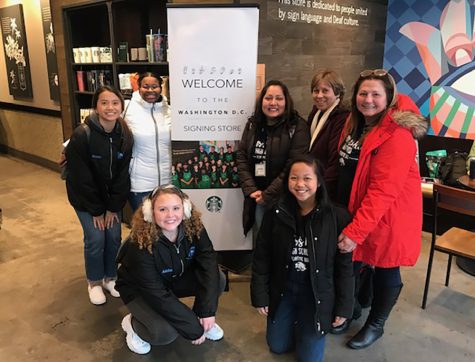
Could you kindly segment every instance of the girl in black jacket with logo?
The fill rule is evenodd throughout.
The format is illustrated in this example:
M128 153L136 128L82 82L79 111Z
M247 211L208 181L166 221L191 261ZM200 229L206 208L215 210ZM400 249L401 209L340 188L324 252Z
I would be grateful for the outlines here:
M288 352L295 348L299 361L322 361L324 353L325 334L332 325L339 325L352 316L353 306L353 270L351 253L341 254L337 246L340 231L350 222L350 216L346 210L333 206L329 200L323 179L320 164L309 155L292 161L287 179L288 187L286 195L270 210L265 214L262 226L259 232L252 267L251 297L253 306L257 308L260 314L267 316L267 342L271 351L278 354Z
M96 305L105 304L106 298L103 289L109 291L112 296L119 297L119 293L114 289L117 270L115 261L121 240L121 211L125 204L130 190L130 180L128 170L132 152L133 137L125 122L120 118L124 105L123 97L117 89L109 86L102 86L93 95L93 112L86 119L86 127L79 126L75 130L66 148L67 170L66 183L68 198L80 221L84 233L85 265L90 302Z
M215 316L218 304L218 298L225 286L225 278L223 273L219 271L216 258L216 253L200 218L200 213L193 206L187 195L174 185L164 185L156 188L134 214L131 235L124 243L118 255L119 268L117 287L124 302L131 313L123 318L122 327L127 334L126 341L129 349L138 354L148 353L153 345L162 345L171 343L180 335L197 345L203 343L205 339L218 340L223 337L223 331L215 322ZM181 302L180 297L195 296L195 301L192 309Z

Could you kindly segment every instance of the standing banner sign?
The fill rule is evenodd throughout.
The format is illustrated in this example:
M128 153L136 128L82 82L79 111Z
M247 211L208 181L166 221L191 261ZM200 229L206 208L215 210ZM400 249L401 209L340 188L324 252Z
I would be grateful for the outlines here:
M242 213L243 197L237 177L236 149L248 118L253 112L255 100L259 10L256 6L184 5L169 4L167 8L168 25L170 90L172 117L172 150L173 154L172 181L186 192L203 215L203 220L216 250L252 250L252 240L250 236L244 237L242 225Z

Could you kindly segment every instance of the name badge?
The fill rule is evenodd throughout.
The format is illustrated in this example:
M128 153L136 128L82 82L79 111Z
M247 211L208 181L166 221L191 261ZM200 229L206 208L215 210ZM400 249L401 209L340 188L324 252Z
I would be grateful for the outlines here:
M266 175L266 171L265 162L261 162L263 163L255 164L255 176L258 177L265 177Z

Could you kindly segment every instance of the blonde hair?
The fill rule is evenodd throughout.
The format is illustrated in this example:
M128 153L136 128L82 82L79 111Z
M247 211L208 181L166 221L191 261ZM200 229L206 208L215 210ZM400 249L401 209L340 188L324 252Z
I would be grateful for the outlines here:
M140 249L146 249L151 255L153 244L159 237L162 233L161 228L154 222L149 222L145 221L142 207L139 207L134 214L131 222L132 226L131 237L132 241L137 243ZM184 218L182 222L186 236L192 243L195 238L198 238L203 228L203 224L201 220L201 214L192 203L191 218ZM183 201L189 197L177 187L159 187L151 193L153 195L151 199L152 209L158 197L164 194L172 194L178 196Z

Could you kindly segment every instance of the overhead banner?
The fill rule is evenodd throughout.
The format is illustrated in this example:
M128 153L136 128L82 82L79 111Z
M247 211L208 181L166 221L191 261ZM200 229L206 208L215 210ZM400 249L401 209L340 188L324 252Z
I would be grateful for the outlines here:
M168 4L168 27L170 90L172 116L172 146L173 156L172 181L186 192L202 213L204 222L216 250L252 250L251 236L244 237L242 225L243 195L238 183L236 160L236 149L248 117L252 114L255 103L259 10L255 5L226 6L181 5Z

